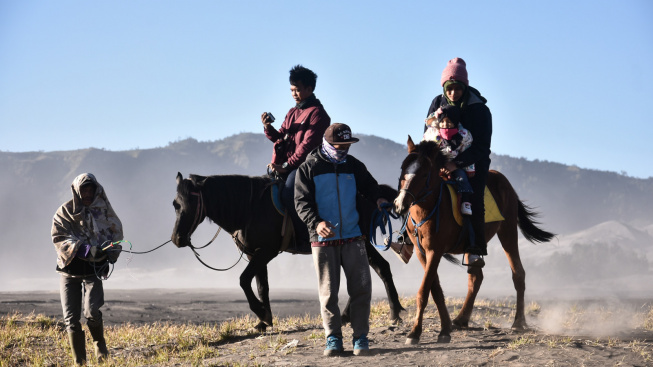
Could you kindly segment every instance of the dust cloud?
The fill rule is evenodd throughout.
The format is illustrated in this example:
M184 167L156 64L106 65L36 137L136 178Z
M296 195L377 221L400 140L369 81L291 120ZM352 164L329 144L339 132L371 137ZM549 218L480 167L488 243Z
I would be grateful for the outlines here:
M534 325L546 333L560 335L602 337L616 336L620 333L627 332L643 325L648 311L653 303L649 300L625 300L610 299L602 300L543 302L541 306L541 310Z
M263 175L273 146L260 134L240 134L217 142L178 141L163 148L117 152L92 149L65 152L1 153L0 167L6 174L0 177L0 204L4 209L0 222L2 256L0 260L0 291L18 291L57 290L56 255L50 236L52 217L58 207L71 198L70 185L74 177L83 172L93 172L104 187L112 204L123 223L126 239L130 241L135 251L147 251L170 239L175 217L171 203L175 195L177 173ZM502 156L492 156L493 168L501 169L527 204L537 207L542 228L560 234L554 242L534 245L520 239L520 250L526 274L526 301L543 301L554 295L558 299L653 299L653 254L652 205L640 204L635 208L614 206L620 210L604 210L612 203L610 198L586 197L596 190L583 190L583 203L572 202L575 194L560 196L550 194L565 185L562 176L567 172L564 166L547 162L534 162ZM228 234L223 232L213 244L201 252L203 260L214 267L225 268L237 263L233 270L217 272L202 267L189 249L178 249L171 243L147 255L122 255L105 287L112 289L183 288L239 288L239 276L247 265ZM352 148L352 154L363 161L380 183L396 185L400 165L406 154L405 147L384 139L367 136ZM316 289L316 279L311 256L284 254L269 263L270 289ZM499 242L495 239L490 242L484 281L479 297L513 297L515 293L510 268ZM405 265L389 250L381 255L390 262L395 283L401 295L411 297L416 294L423 275L422 267L415 257ZM601 176L602 182L618 182L609 187L626 203L650 197L639 192L649 190L652 182L622 177L614 174L580 170L572 178ZM447 296L464 296L467 289L467 269L443 262L439 270L440 282ZM192 239L197 246L208 242L218 228L216 224L204 221ZM533 180L531 176L544 169L557 172L556 181ZM382 282L373 274L374 296L385 294ZM564 306L558 314L552 311L551 318L557 320L566 314ZM613 312L612 318L619 318L615 325L626 322L619 313ZM598 323L599 319L586 324L611 326L609 322ZM591 219L580 213L593 212ZM396 231L401 225L395 222L393 227Z

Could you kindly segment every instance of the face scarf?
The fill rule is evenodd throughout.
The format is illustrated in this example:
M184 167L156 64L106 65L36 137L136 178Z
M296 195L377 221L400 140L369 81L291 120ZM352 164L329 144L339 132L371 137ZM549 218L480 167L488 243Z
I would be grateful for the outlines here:
M443 94L449 105L454 105L460 108L461 108L465 105L464 101L465 102L469 94L467 86L465 84L455 80L448 80L443 86ZM459 84L463 89L463 93L461 97L456 101L455 102L450 100L446 93L446 88L451 84L455 84L453 83Z
M458 132L458 128L440 128L439 131L440 135L445 139L447 140L451 140Z
M331 162L337 164L345 163L349 148L342 150L337 149L327 142L325 138L323 138L323 143L321 147L321 151L327 158Z

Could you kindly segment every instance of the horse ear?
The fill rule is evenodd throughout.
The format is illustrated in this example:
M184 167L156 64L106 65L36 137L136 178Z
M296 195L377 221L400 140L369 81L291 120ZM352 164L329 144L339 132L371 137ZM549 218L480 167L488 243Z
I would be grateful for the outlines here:
M408 135L408 142L407 140L408 151L409 153L413 153L416 149L416 147L410 135Z
M176 180L178 186L183 180L183 177L181 173L179 171L176 177Z
M196 187L200 187L201 188L206 180L206 177L204 176L197 175L191 174L189 177L189 178Z

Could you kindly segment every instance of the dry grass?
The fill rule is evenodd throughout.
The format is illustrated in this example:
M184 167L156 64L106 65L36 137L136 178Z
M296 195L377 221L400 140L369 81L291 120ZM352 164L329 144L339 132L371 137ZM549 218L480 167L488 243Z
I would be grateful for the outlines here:
M186 324L156 323L140 325L124 324L105 328L105 334L113 359L104 366L145 365L205 365L227 353L243 347L242 340L256 340L247 352L249 360L235 363L231 366L256 366L261 364L256 359L262 355L290 355L295 353L297 343L318 346L325 342L321 317L307 315L282 318L274 317L274 328L263 334L253 330L258 320L251 316L233 318L219 324L206 324L202 325ZM62 323L42 315L30 315L13 314L0 317L0 367L21 365L32 366L52 366L67 365L70 360L68 340ZM486 330L511 324L515 310L515 302L505 299L495 300L479 300L471 322ZM490 359L500 355L507 350L514 351L534 345L540 345L550 348L568 348L578 344L579 340L568 336L556 336L527 333L521 335L493 352ZM569 307L564 313L565 319L561 321L566 330L575 330L591 316L595 319L604 320L614 317L614 311L602 309L588 310L577 304ZM625 342L611 337L592 340L581 340L588 345L627 349L640 356L647 362L653 362L653 357L649 343L635 341ZM387 300L373 303L369 322L372 328L391 325L388 318L389 308ZM430 320L423 326L426 333L439 330L439 316L431 301L424 315ZM639 324L635 327L653 331L653 307L649 306L636 316ZM402 316L408 321L415 317L415 298L404 298L400 301L410 312ZM448 298L446 302L454 317L462 306L463 298ZM543 314L540 304L532 303L525 308L529 316L535 318ZM91 340L87 337L87 350L92 351ZM303 332L293 337L288 335L296 331Z
M653 307L651 307L646 315L644 322L644 328L647 330L653 330Z

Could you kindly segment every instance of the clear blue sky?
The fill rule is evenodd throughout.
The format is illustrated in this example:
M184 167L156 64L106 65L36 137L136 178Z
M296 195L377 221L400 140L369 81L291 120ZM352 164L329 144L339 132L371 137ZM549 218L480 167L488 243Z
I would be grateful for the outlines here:
M0 0L0 150L10 152L68 150L91 147L119 150L159 147L188 136L203 141L220 139L242 132L262 132L259 114L270 110L280 121L292 105L287 70L300 63L318 73L317 93L334 122L347 122L355 132L373 134L405 144L407 134L420 138L423 121L432 98L441 92L440 75L448 59L459 57L466 59L471 85L482 91L494 116L493 151L499 154L578 165L583 168L615 171L642 178L653 176L652 120L653 78L653 7L652 1L321 1L162 1Z

